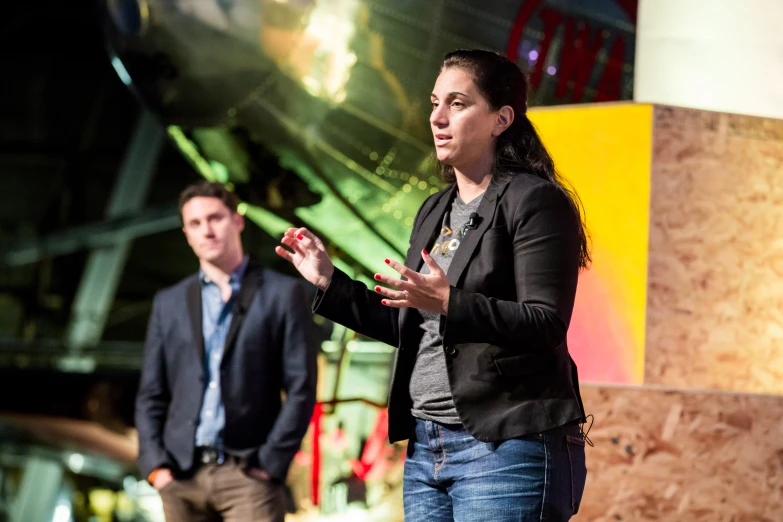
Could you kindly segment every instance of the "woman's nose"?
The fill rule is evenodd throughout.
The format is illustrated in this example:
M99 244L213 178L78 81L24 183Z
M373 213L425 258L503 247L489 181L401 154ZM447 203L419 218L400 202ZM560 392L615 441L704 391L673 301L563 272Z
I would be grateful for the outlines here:
M442 126L446 124L447 120L444 109L440 106L434 108L432 112L430 117L430 121L433 126Z

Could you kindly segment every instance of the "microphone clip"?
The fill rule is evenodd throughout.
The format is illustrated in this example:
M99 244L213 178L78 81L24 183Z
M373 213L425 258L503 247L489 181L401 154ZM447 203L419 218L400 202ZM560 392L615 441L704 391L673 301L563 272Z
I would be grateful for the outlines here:
M469 215L469 219L467 225L467 230L473 230L477 228L481 219L481 218L477 212L473 212Z

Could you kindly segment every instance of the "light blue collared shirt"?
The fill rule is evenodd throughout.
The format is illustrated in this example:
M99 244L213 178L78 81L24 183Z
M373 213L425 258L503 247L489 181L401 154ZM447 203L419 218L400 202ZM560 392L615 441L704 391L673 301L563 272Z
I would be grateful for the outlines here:
M222 449L222 432L225 425L225 412L221 394L220 369L227 335L233 316L233 306L240 287L241 281L248 264L248 257L246 256L230 277L229 282L232 289L231 297L223 303L219 287L207 277L203 270L199 271L202 296L202 330L205 350L204 375L206 383L200 416L195 438L196 446L210 446Z

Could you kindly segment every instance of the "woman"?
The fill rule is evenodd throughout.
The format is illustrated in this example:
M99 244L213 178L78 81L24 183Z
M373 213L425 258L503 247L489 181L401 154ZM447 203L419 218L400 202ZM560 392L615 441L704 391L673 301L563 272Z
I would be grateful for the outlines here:
M447 55L433 90L430 120L440 172L451 186L427 199L416 216L406 261L384 260L403 277L398 279L378 274L374 278L392 288L376 286L373 293L334 267L321 241L305 228L287 230L276 252L295 266L303 276L318 287L313 311L360 333L400 348L389 400L389 434L391 442L410 438L404 474L404 518L411 521L567 521L578 509L585 482L584 436L579 425L585 420L575 366L567 350L566 335L573 307L579 269L589 264L588 244L578 201L560 182L550 157L526 115L527 82L519 68L505 57L488 51L456 51Z

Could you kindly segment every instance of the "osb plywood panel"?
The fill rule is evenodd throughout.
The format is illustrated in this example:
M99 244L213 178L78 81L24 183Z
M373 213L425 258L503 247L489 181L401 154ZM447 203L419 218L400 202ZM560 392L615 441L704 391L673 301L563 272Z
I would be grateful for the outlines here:
M780 522L783 517L783 397L716 392L672 391L584 386L582 392L587 411L596 417L589 436L596 446L587 448L588 480L581 510L573 520L581 522L660 522Z
M658 106L655 110L652 165L645 382L675 387L705 388L765 393L783 393L783 305L783 121Z

